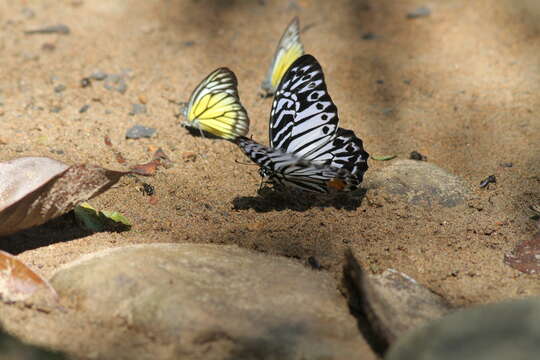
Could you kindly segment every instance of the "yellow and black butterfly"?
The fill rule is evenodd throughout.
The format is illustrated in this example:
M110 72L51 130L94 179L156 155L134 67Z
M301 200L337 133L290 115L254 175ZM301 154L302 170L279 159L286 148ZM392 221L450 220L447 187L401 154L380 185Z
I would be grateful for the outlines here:
M283 76L293 62L298 58L304 54L304 50L303 45L300 40L299 20L296 16L287 27L281 38L277 48L272 62L266 76L261 86L264 92L263 97L268 97L274 94Z
M206 77L197 87L193 92L183 111L186 120L182 122L182 126L199 130L202 136L204 132L226 139L232 140L240 136L245 136L249 129L249 119L246 111L240 101L237 86L237 79L234 73L227 68L218 68Z

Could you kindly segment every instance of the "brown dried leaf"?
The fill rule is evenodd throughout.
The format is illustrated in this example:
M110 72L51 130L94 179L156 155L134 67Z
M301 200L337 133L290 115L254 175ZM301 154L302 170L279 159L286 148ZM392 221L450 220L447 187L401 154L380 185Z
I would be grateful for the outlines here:
M0 251L0 296L3 301L21 301L27 299L39 290L45 290L52 298L56 298L57 294L50 284L46 280L29 268L29 267L12 255L4 251Z
M534 235L532 239L523 241L516 245L514 249L509 253L505 254L504 259L504 263L521 272L528 274L540 274L540 232Z
M80 165L68 166L50 158L28 157L0 163L0 236L7 235L23 229L42 224L71 210L79 203L90 199L100 194L108 189L127 173L109 170L93 165Z
M158 160L162 163L160 164L166 168L170 168L172 166L172 162L162 149L163 148L158 148L155 152L153 156L153 160Z
M131 172L142 176L151 176L155 175L156 172L158 167L162 165L160 160L153 160L145 164L137 165L131 168Z

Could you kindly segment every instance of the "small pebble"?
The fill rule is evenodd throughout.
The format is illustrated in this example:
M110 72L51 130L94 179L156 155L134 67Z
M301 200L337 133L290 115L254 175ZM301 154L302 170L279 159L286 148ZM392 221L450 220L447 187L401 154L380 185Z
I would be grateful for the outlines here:
M147 112L147 110L146 105L142 104L132 104L132 109L129 113L130 116L132 116L140 114L146 114Z
M59 113L62 109L62 107L58 106L53 106L50 110L50 112L55 113Z
M54 153L59 155L63 155L64 153L64 151L60 149L53 149L49 151L52 153Z
M66 90L66 86L62 84L60 84L54 87L54 92L59 93L64 92L62 91Z
M406 80L408 79L404 80L403 79L403 83L407 85L410 85L411 84L411 80Z
M108 75L104 72L97 70L90 75L90 78L94 80L101 81L106 79Z
M363 40L373 40L377 38L378 38L378 36L372 32L367 32L363 34L362 37Z
M380 79L379 79L375 81L377 82L375 83L380 84L384 84L384 80Z
M513 163L511 162L504 162L499 164L501 165L499 166L509 168L513 167Z
M156 129L140 125L136 125L132 127L126 132L126 138L129 139L149 138L153 136L155 134L156 130Z
M79 110L79 113L83 113L87 112L90 107L90 105L88 104L83 105Z
M81 79L80 84L82 88L87 88L85 87L91 86L91 82L90 78L84 77L86 78Z
M63 24L59 24L57 25L47 26L42 28L31 30L25 31L25 34L31 35L34 34L52 34L56 33L57 34L68 35L70 32L70 28L67 26Z
M186 41L182 42L182 45L186 47L190 47L195 45L196 43L195 41L189 40L191 41Z
M496 179L495 175L491 175L489 176L480 182L480 188L482 188L489 187L487 186L491 183L495 184L497 182Z
M123 77L123 76L116 74L109 74L106 78L104 82L104 86L107 90L111 90L116 91L122 94L124 94L125 93L127 89L127 85Z
M139 98L140 103L145 104L147 104L148 100L146 96L143 94L142 94L138 96L138 100Z
M420 7L413 11L408 13L406 17L408 18L406 19L414 19L422 17L426 17L430 15L431 14L431 10L429 8L425 7Z
M22 9L21 12L25 17L29 19L34 17L35 16L35 12L31 9L26 7Z
M427 161L427 157L416 151L412 151L410 154L410 159L420 161Z
M45 51L54 51L56 49L56 45L53 43L47 42L42 44L41 49Z

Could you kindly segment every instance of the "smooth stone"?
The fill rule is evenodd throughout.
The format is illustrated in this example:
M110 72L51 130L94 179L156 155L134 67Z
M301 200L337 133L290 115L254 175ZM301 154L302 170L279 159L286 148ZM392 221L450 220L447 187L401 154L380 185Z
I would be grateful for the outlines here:
M448 303L440 296L434 293L407 275L390 268L379 275L372 275L365 272L362 268L359 258L350 248L346 253L345 277L349 282L350 297L359 296L358 302L370 324L372 331L377 338L381 347L386 347L411 330L422 326L449 313L452 309Z
M415 331L401 339L387 353L386 360L456 360L525 360L538 359L540 355L540 297L532 298L482 306L459 311L452 314Z
M407 14L407 18L410 19L414 19L422 17L426 17L430 15L431 15L431 10L427 7L420 7L408 13Z
M156 129L140 125L136 125L132 127L126 132L126 138L129 139L149 138L151 137L155 134L156 130Z
M108 74L104 82L104 86L107 90L116 91L122 94L124 94L127 90L127 84L125 80L123 75L113 74Z
M158 343L171 345L171 358L194 359L203 354L206 359L375 359L375 355L360 335L355 318L349 312L346 302L337 290L335 280L330 274L312 269L289 259L260 254L233 246L224 246L193 244L145 244L112 249L89 255L62 268L52 277L51 282L60 295L73 300L77 309L93 314L96 321L121 323L128 327L150 335ZM107 357L114 356L114 349L98 349Z
M460 178L445 171L432 163L422 161L408 160L396 160L392 165L367 174L366 175L364 186L369 189L378 189L405 198L410 204L430 207L435 204L445 207L454 207L464 203L470 197L470 191L466 182Z
M130 116L132 116L140 114L146 114L147 112L147 110L146 105L142 104L141 104L136 103L132 104L132 109L129 113Z

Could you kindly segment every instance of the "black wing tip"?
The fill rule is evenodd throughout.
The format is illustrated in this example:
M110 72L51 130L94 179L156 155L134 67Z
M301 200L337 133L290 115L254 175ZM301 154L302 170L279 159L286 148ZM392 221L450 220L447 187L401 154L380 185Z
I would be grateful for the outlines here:
M298 58L290 65L289 69L293 68L295 66L299 66L299 64L315 64L319 66L320 68L320 64L318 61L313 55L309 54L304 54Z

